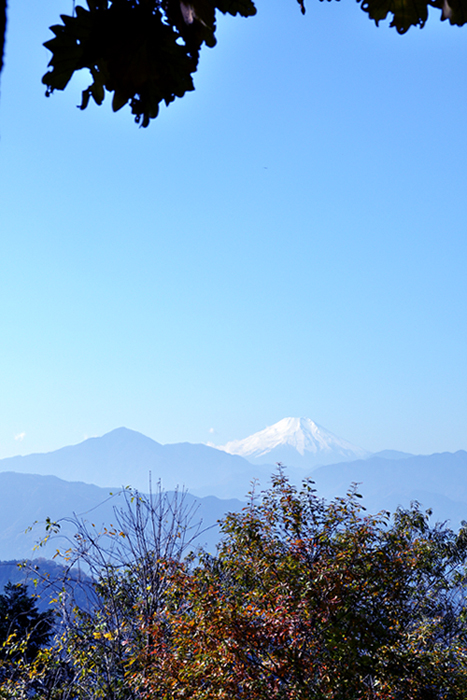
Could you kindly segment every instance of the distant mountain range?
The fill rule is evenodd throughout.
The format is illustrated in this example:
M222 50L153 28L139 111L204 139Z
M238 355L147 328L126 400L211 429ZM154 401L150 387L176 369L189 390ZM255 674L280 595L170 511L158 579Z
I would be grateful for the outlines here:
M70 478L103 487L119 487L129 485L143 492L148 491L150 474L154 485L160 479L164 488L170 490L178 486L185 487L198 496L216 495L221 498L245 498L251 487L251 479L258 479L264 486L279 462L287 465L293 478L301 479L309 469L322 465L366 458L370 453L336 436L307 418L285 418L274 425L243 440L230 442L222 447L210 445L183 443L163 445L140 433L123 427L114 430L99 438L90 438L76 445L64 447L54 452L11 457L0 460L0 470L41 475L53 475L66 480Z
M244 439L231 441L217 448L233 455L238 455L247 459L253 464L274 464L278 462L303 469L309 469L316 466L360 459L370 456L369 452L340 438L308 418L300 418L288 417Z
M47 454L37 454L0 460L0 560L31 556L31 549L38 536L36 531L25 533L26 528L36 520L41 521L82 513L102 523L111 521L116 500L108 500L110 490L115 491L128 484L145 493L149 489L149 472L155 489L159 480L167 491L179 485L189 489L191 502L199 505L199 515L207 525L212 525L227 512L241 508L254 478L259 480L259 489L268 487L275 460L283 462L292 481L298 483L307 476L314 480L319 495L328 498L345 495L352 482L357 482L370 513L384 509L393 511L398 505L408 506L411 500L418 500L425 507L433 508L435 520L448 520L454 528L467 518L467 451L421 456L388 450L372 455L336 437L310 420L289 418L244 440L224 445L224 450L210 446L186 443L162 445L139 433L123 428ZM203 541L212 552L215 548L218 530L209 530ZM226 452L227 448L241 452L253 461L270 460L269 464L252 463L243 456ZM330 454L337 455L335 464L325 464ZM64 527L62 535L72 536L72 529ZM316 458L323 466L306 466ZM48 552L39 551L40 556L49 556Z
M0 560L36 557L52 557L58 549L66 549L76 530L71 521L75 516L96 525L97 529L115 522L115 509L124 506L123 496L115 489L112 497L108 488L101 488L91 484L65 481L54 476L45 476L34 474L21 474L3 471L0 475ZM227 512L240 510L244 504L236 499L223 500L213 496L198 498L188 493L185 497L186 506L193 510L193 525L201 521L203 530L208 527L197 540L193 547L201 545L213 553L219 538L217 523ZM34 550L34 546L45 537L45 518L57 521L62 519L59 536L52 538L49 543Z
M56 476L62 479L71 479L101 486L114 488L129 485L143 492L148 492L150 474L154 486L160 479L165 490L172 490L178 486L188 488L194 495L205 496L214 494L222 498L238 497L244 498L250 487L252 477L267 479L273 467L263 467L252 470L251 464L240 456L228 454L207 445L184 443L162 445L140 433L121 427L97 438L90 438L76 445L64 447L54 452L11 457L0 460L0 471Z
M447 521L451 527L458 528L462 520L467 520L467 452L462 450L455 453L448 452L436 454L415 456L397 452L389 458L384 452L367 459L321 467L312 471L310 475L315 483L318 494L326 498L345 494L351 483L359 484L358 489L363 496L363 503L371 513L384 509L392 512L400 505L407 507L411 501L419 501L425 509L432 508L435 521Z
M91 587L92 579L81 570L71 571L66 567L54 560L41 558L28 560L24 559L0 561L0 593L8 582L15 584L22 583L27 585L29 594L34 595L36 604L41 611L47 610L51 605L55 607L56 600L63 591L63 586L74 593L74 601L81 609L89 609L90 602L93 598Z

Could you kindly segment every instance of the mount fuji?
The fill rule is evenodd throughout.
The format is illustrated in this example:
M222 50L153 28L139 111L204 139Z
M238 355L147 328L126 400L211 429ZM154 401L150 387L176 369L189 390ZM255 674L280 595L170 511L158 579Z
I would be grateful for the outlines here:
M288 417L244 439L231 441L217 448L231 454L243 457L254 464L273 464L279 462L289 466L310 469L318 466L366 458L370 456L369 452L340 438L308 418L300 418Z

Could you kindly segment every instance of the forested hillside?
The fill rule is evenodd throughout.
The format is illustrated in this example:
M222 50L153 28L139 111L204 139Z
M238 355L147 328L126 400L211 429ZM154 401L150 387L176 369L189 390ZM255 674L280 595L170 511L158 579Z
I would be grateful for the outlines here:
M190 512L183 500L160 492L153 501L129 493L111 528L97 536L92 525L77 521L74 545L58 555L65 567L84 566L94 580L92 604L85 609L74 604L73 591L61 594L55 605L59 618L53 642L43 646L32 661L19 653L21 639L9 639L4 646L0 697L135 700L191 698L195 700L244 698L250 700L308 699L353 700L358 698L462 700L467 686L466 582L467 532L430 524L430 514L417 507L370 515L362 508L360 496L353 487L345 497L326 501L319 499L308 481L296 489L280 471L268 491L252 499L241 512L228 514L222 522L222 541L216 556L199 551L187 556L192 538ZM58 531L59 525L50 522L46 537Z

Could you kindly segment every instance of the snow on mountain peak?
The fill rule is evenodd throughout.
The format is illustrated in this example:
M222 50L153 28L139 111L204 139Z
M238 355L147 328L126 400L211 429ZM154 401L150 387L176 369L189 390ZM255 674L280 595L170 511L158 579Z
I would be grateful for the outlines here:
M366 451L340 438L308 418L287 417L272 425L242 440L233 440L217 448L232 454L236 454L258 463L292 460L306 466L364 458L370 454Z

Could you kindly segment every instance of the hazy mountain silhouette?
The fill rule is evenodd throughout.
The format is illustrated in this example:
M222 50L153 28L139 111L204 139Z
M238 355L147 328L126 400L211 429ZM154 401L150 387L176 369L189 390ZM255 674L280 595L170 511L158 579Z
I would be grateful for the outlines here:
M76 569L71 571L66 567L54 560L39 558L32 560L18 560L0 561L0 593L3 592L4 586L9 582L16 584L21 583L27 585L29 594L34 595L36 604L40 611L48 610L50 606L54 607L57 600L65 585L65 589L72 590L74 595L74 602L84 609L89 608L89 602L93 597L92 579L81 570Z
M88 521L96 524L97 528L115 522L114 508L123 505L123 499L115 489L116 496L110 497L109 489L79 482L68 482L53 476L47 476L2 472L0 476L0 560L30 558L34 556L52 557L57 548L64 548L68 538L72 538L75 531L69 522L62 522L59 536L55 538L45 546L33 551L34 545L45 536L44 524L47 516L53 521L71 517L74 513ZM193 524L201 520L204 527L215 526L201 535L195 544L205 546L213 552L219 537L217 522L226 512L240 510L244 503L236 499L223 500L212 496L198 498L190 494L186 494L186 505L194 509ZM29 529L37 521L37 526Z
M410 453L403 452L395 450L383 450L368 456L369 458L374 457L378 457L386 459L399 460L405 459L409 457L413 457L414 455Z
M430 455L408 456L401 458L400 454L394 459L378 456L374 456L367 459L321 467L312 471L309 476L314 480L319 494L327 498L345 494L352 482L358 482L360 492L364 497L364 503L370 512L376 512L382 509L393 511L398 505L408 506L411 500L417 500L426 508L432 508L435 520L450 521L451 526L457 528L462 520L467 520L467 452L462 450L455 453L438 453Z
M243 498L249 490L251 479L255 477L266 479L274 467L257 467L253 469L250 463L241 457L229 454L202 444L181 443L162 445L138 432L119 427L101 437L90 438L78 444L47 453L11 457L0 460L0 471L45 475L53 475L66 480L81 481L103 487L117 487L129 485L143 492L149 491L149 472L154 486L160 479L164 488L170 490L183 485L196 495L204 496L212 494L227 498L234 497Z
M166 490L171 490L178 484L188 487L190 502L199 504L199 516L208 525L213 524L227 512L241 508L253 478L259 479L258 490L269 487L273 465L253 465L245 459L208 446L186 443L162 445L134 431L121 428L99 438L91 438L82 443L45 454L37 454L0 460L0 560L30 557L33 544L39 537L39 531L24 532L35 520L44 521L47 516L54 520L77 513L86 515L99 523L111 523L116 499L108 501L109 490L117 491L123 485L129 484L143 492L148 492L148 476L151 471L154 490L159 479ZM435 520L448 520L456 528L467 515L467 452L445 453L426 456L416 456L389 450L367 458L327 465L311 470L296 468L293 462L287 464L287 472L295 484L308 474L315 482L319 495L328 498L345 495L352 482L357 482L370 512L386 509L392 511L399 505L408 506L411 500L419 500L425 508L433 507ZM213 552L219 531L214 530L206 534L202 542ZM38 550L41 556L50 556L49 551ZM65 526L61 535L73 534ZM71 476L81 481L68 481Z

